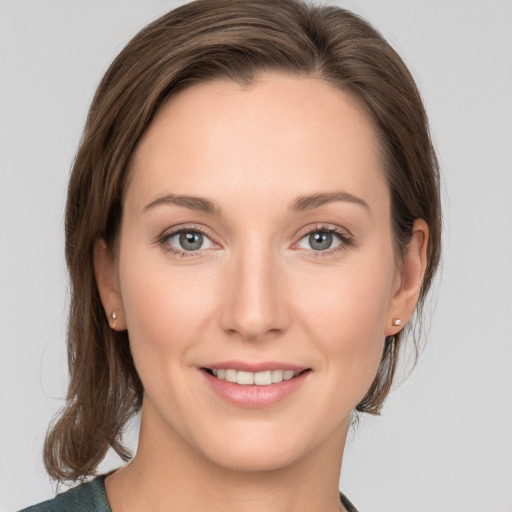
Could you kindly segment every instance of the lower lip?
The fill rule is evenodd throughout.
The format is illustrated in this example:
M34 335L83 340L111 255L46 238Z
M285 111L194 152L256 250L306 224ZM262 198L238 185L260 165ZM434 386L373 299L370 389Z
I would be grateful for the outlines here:
M212 390L229 402L240 407L255 408L261 408L273 405L291 395L300 388L310 374L310 370L305 371L299 375L289 380L269 385L241 385L236 383L232 383L218 378L203 370L201 371Z

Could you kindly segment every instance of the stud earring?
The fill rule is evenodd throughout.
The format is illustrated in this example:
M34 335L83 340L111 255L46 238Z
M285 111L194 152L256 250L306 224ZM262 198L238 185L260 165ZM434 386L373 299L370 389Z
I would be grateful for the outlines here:
M112 324L111 326L113 330L116 326L117 322L117 314L114 312L112 312L111 316L112 320Z
M397 318L394 318L392 321L392 325L395 326L400 326L402 323L401 319Z

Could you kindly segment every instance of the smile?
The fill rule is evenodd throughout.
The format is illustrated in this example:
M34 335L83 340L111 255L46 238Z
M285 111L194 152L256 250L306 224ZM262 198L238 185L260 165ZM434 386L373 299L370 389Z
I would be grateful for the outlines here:
M233 369L206 369L219 379L225 381L242 385L247 385L266 386L287 381L297 376L302 372L298 371L279 369L256 372L244 371Z
M200 368L207 385L216 395L236 406L248 408L264 408L278 403L297 392L309 378L312 372L312 368L289 367L293 365L284 365L277 363L244 364L231 362L212 366L211 368L205 367ZM237 365L238 369L232 367Z

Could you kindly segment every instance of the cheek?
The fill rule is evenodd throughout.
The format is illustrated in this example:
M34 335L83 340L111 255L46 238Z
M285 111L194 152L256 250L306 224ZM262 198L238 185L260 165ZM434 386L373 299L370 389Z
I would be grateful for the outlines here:
M302 286L295 290L295 296L300 298L300 313L296 316L303 319L303 329L307 330L309 338L315 341L329 380L334 394L330 399L342 401L350 400L349 408L353 407L363 398L376 375L384 347L387 312L392 292L394 263L391 257L387 264L369 265L360 268L351 265L330 273L324 280L318 276L308 282L307 288ZM345 390L340 394L339 389Z
M163 365L167 367L180 363L186 350L199 341L200 335L211 317L212 303L216 295L211 280L203 271L201 275L192 267L175 268L167 263L164 257L155 258L151 251L138 251L134 249L124 261L121 253L120 277L124 308L131 347L137 368L141 376ZM167 354L173 356L163 358Z
M346 341L359 339L360 343L372 337L384 338L386 317L391 297L393 280L393 268L391 264L378 266L358 268L353 266L347 266L323 274L310 272L311 278L306 281L302 280L297 283L294 293L303 312L300 316L307 319L306 325L310 325L312 332L323 333L322 339Z

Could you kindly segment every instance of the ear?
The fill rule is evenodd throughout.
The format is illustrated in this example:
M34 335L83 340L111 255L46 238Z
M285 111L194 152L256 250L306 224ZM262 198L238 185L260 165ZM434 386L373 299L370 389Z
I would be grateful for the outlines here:
M122 330L126 329L126 325L123 305L117 276L115 263L105 241L101 239L96 241L94 249L94 269L96 281L101 299L107 319L112 329L117 330Z
M413 226L411 239L404 251L403 258L403 263L397 274L397 277L393 295L388 312L388 317L386 327L386 336L394 335L398 333L409 320L412 316L416 307L422 285L427 263L427 258L426 254L429 235L429 231L427 223L422 219L416 219ZM395 319L399 319L400 323L395 325Z

